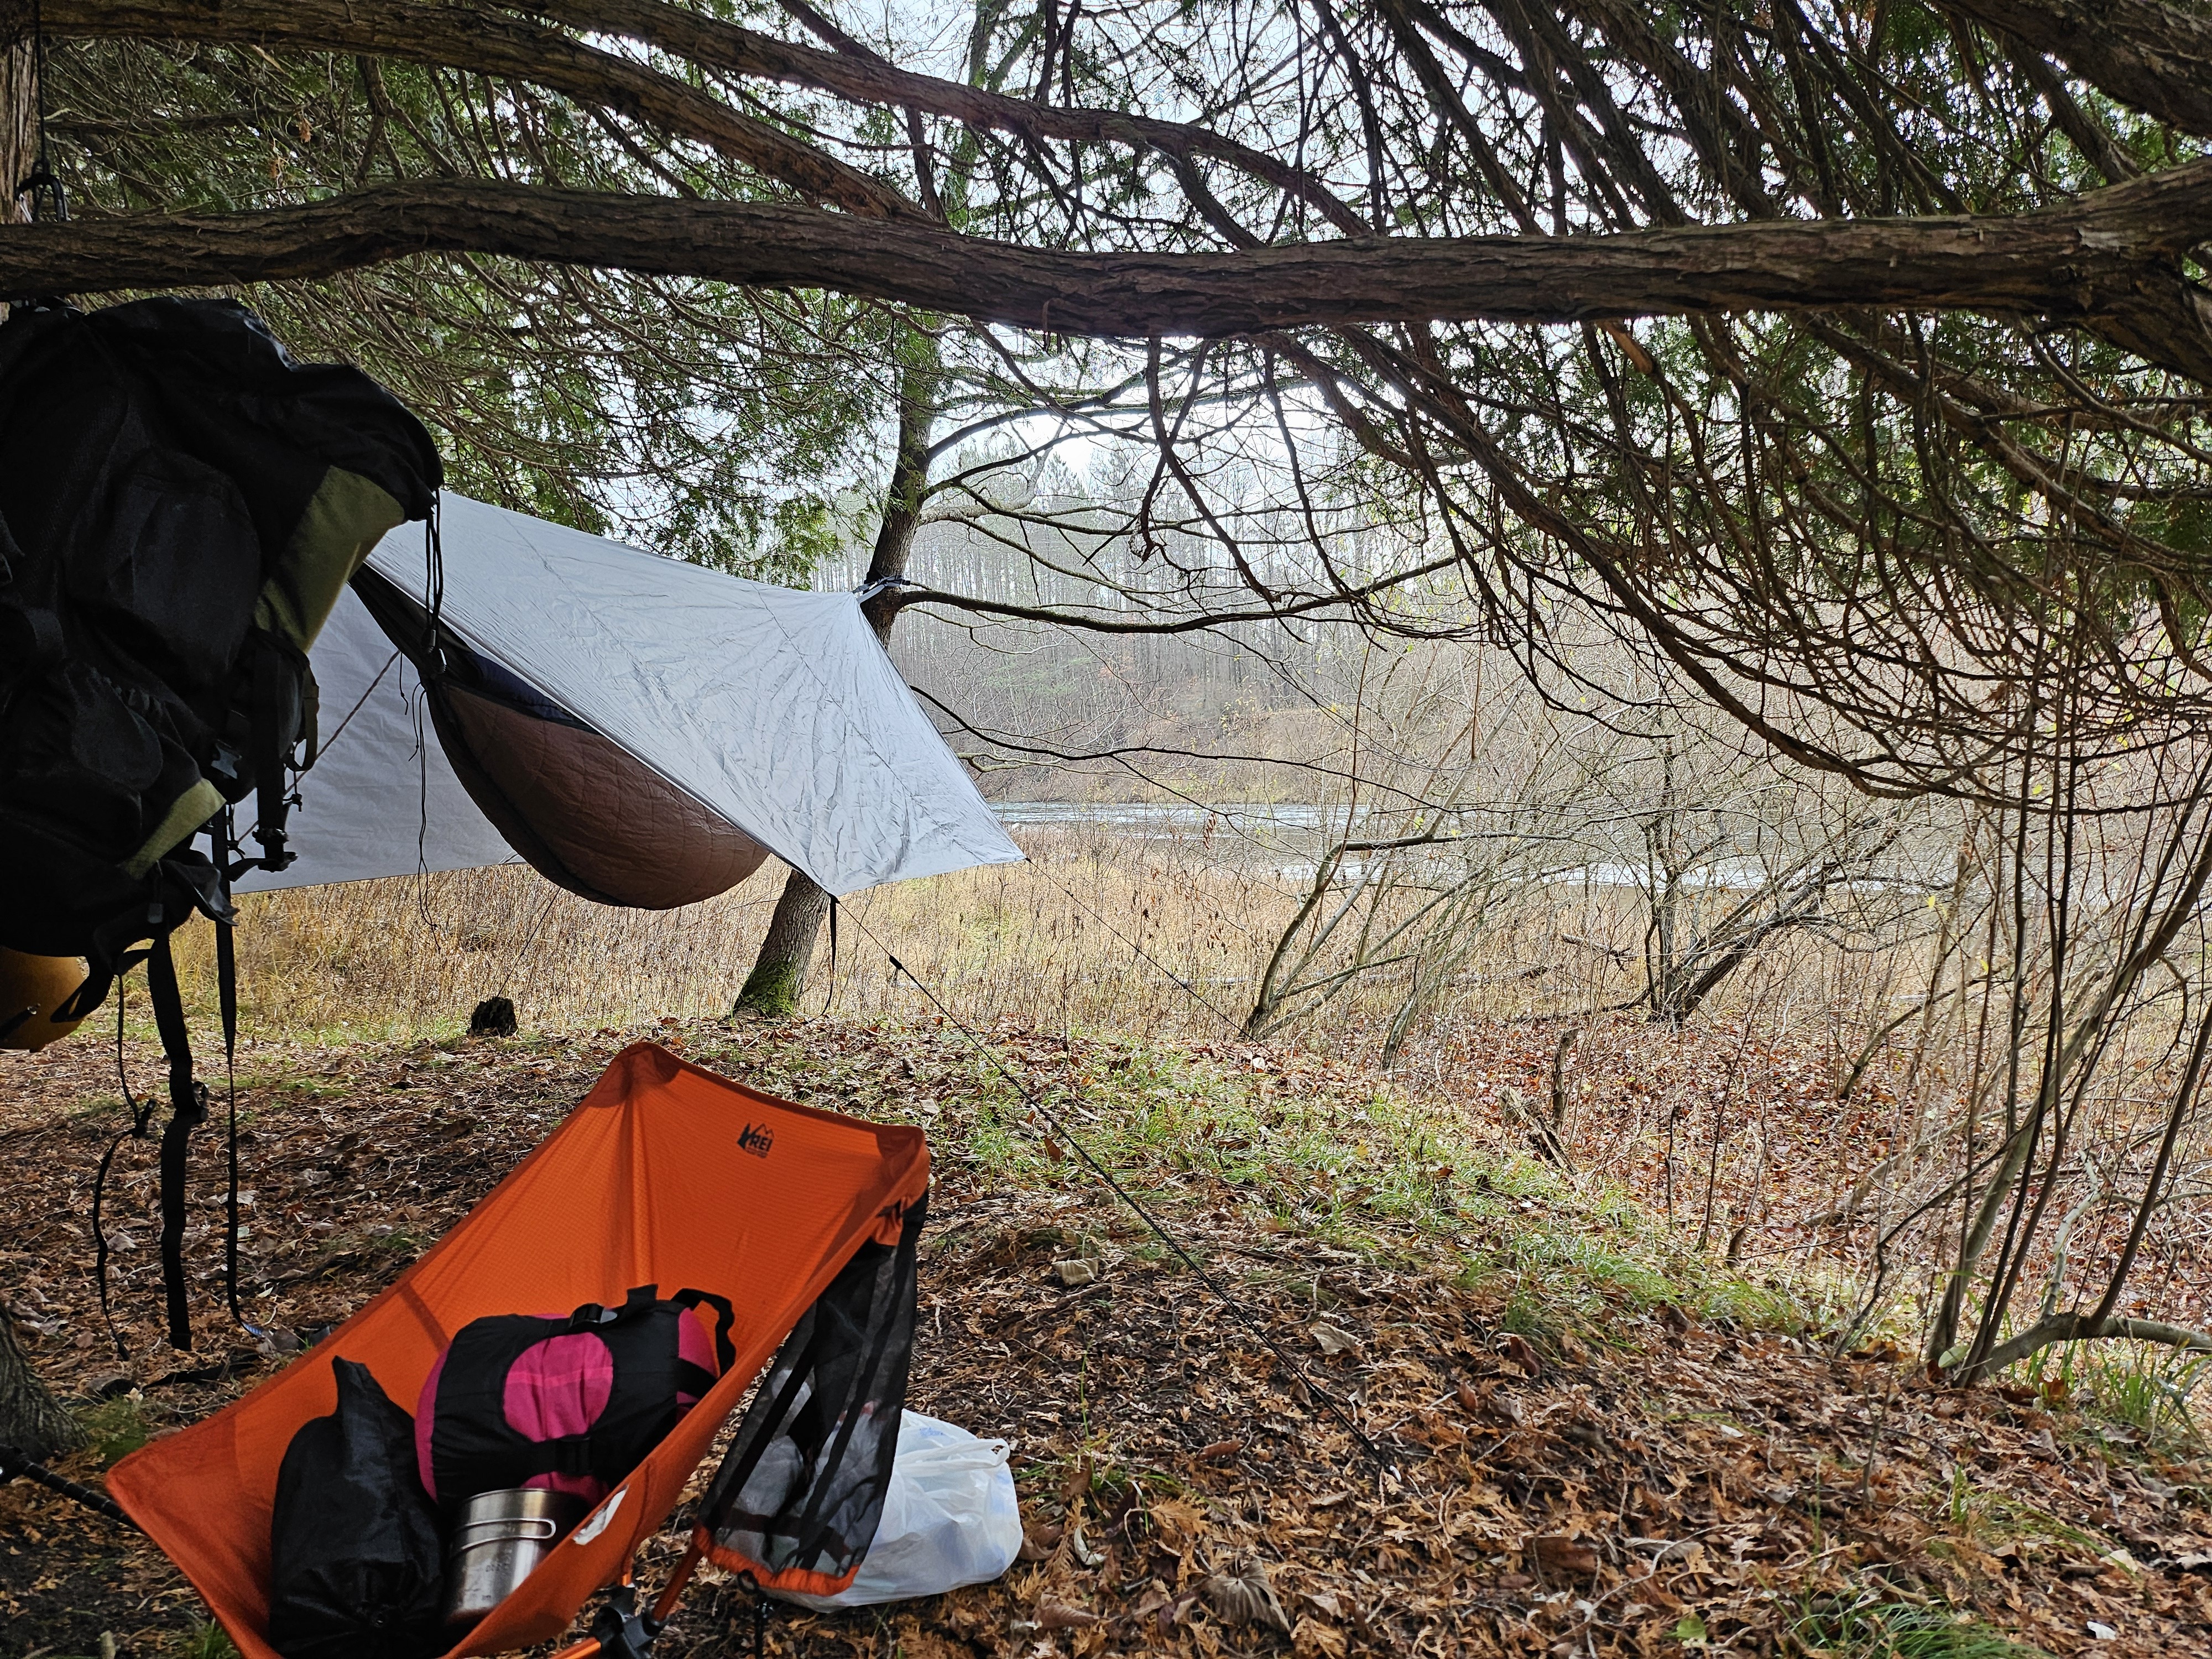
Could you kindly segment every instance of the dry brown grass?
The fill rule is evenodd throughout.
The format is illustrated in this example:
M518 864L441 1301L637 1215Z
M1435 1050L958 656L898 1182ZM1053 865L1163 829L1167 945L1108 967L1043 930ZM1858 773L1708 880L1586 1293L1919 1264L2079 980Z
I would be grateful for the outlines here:
M392 1036L449 1030L482 996L511 995L525 1025L541 1030L586 1029L726 1012L750 965L781 884L781 867L772 866L737 890L704 903L659 913L607 908L565 893L520 866L246 896L240 900L240 978L245 1017L270 1034ZM1042 829L1022 834L1033 861L872 890L843 906L833 983L826 949L818 953L804 1011L862 1018L916 1012L926 1006L891 969L885 951L895 952L966 1020L1036 1027L1220 1035L1222 1022L1132 948L1135 944L1239 1019L1243 981L1289 906L1270 881L1210 857L1197 841L1164 840L1132 857L1110 836ZM213 1008L211 931L199 926L179 936L179 965L198 1007Z
M1638 920L1626 905L1595 905L1578 889L1526 908L1483 941L1462 976L1390 1068L1396 1090L1490 1118L1547 1105L1559 1016L1579 1031L1564 1132L1583 1173L1615 1181L1723 1240L1738 1224L1799 1214L1874 1154L1818 1128L1818 1084L1853 1053L1867 1006L1888 982L1876 963L1808 941L1773 950L1684 1033L1602 1011L1634 994L1634 966L1560 938L1636 943ZM963 1021L979 1027L1210 1043L1235 1039L1275 935L1294 909L1301 878L1282 873L1282 860L1197 831L1143 836L1103 829L1035 829L1019 833L1031 861L872 890L844 906L833 981L821 953L801 1013L864 1022L927 1016L933 1007L890 967L893 952ZM725 1012L751 963L781 882L773 869L720 899L664 914L612 909L573 897L520 866L246 897L240 937L244 1019L258 1036L313 1042L450 1035L483 996L511 995L526 1030L618 1030ZM1372 1066L1403 984L1388 971L1283 1030L1274 1043ZM1740 1037L1755 1027L1768 1097L1790 1099L1789 1131L1736 1096L1712 1157L1713 1077L1742 1071ZM180 965L202 1018L212 1014L211 934L204 926L180 936ZM1843 1115L1834 1128L1863 1136L1863 1120Z
M895 952L965 1021L1041 1028L1218 1038L1249 1013L1259 972L1304 885L1293 851L1258 849L1198 829L1139 836L1109 828L1049 826L1016 832L1030 861L870 890L844 904L835 975L834 1011L859 1018L913 1013L927 1006L889 966ZM393 1036L449 1030L483 996L511 995L525 1025L553 1031L725 1012L751 963L782 880L775 865L720 898L664 913L609 908L567 894L520 866L242 896L239 940L245 1016L271 1035ZM1565 887L1487 933L1423 1030L1447 1040L1462 1028L1599 1011L1635 994L1640 922L1629 902ZM1873 963L1831 949L1784 947L1713 1005L1723 1018L1763 999L1789 1027L1862 995ZM1403 977L1386 970L1285 1030L1281 1040L1347 1054L1370 1054L1402 991ZM211 932L195 926L178 936L180 970L198 1007L213 1009ZM817 955L805 1012L833 1006L826 951ZM1435 1041L1410 1044L1401 1071L1437 1077ZM1589 947L1592 937L1630 953L1620 961Z
M1534 896L1481 939L1451 989L1405 1045L1386 1082L1401 1097L1525 1133L1550 1111L1559 1037L1572 1031L1559 1133L1579 1182L1623 1190L1669 1220L1694 1249L1780 1287L1825 1283L1833 1293L1865 1273L1878 1204L1838 1226L1832 1214L1862 1174L1954 1105L1960 1080L1932 1060L1908 1079L1910 1026L1844 1101L1835 1091L1865 1040L1921 975L1906 952L1854 951L1808 934L1770 947L1680 1030L1615 1011L1640 985L1640 919L1628 899L1565 887ZM1180 1044L1234 1044L1267 952L1303 887L1291 860L1213 836L1052 827L1019 832L1031 861L874 890L845 906L833 983L821 956L801 1013L865 1024L928 1017L934 1008L890 966L896 952L962 1021L989 1031L1070 1032ZM724 1013L750 964L781 883L775 870L714 902L663 914L607 909L559 891L523 868L510 868L248 897L240 936L245 1018L259 1036L331 1043L453 1034L481 997L511 995L525 1029L547 1034L617 1031ZM1272 1042L1376 1071L1384 1031L1405 983L1389 971L1280 1031ZM2142 1272L2170 1312L2194 1319L2212 1310L2174 1278L2208 1207L2191 1201L2158 1229ZM213 1012L209 929L185 936L182 963L204 1020ZM1906 1325L1933 1283L1924 1265L1891 1282Z

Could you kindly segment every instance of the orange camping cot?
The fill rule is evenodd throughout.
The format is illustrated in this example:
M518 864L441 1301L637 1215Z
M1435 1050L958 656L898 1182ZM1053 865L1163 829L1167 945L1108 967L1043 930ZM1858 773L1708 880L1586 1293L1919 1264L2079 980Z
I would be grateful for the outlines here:
M411 1405L439 1352L463 1325L483 1316L619 1302L634 1285L690 1286L726 1294L735 1305L735 1362L667 1437L578 1526L529 1579L452 1650L452 1656L491 1654L556 1638L594 1591L623 1577L638 1545L662 1525L723 1423L781 1342L864 1244L899 1244L904 1219L927 1193L928 1154L921 1130L867 1122L774 1099L684 1061L655 1044L639 1043L619 1054L585 1099L537 1150L420 1261L316 1347L221 1413L130 1455L109 1474L108 1490L190 1579L246 1659L280 1659L267 1642L272 1503L280 1462L295 1430L335 1408L332 1356L365 1363L393 1400Z

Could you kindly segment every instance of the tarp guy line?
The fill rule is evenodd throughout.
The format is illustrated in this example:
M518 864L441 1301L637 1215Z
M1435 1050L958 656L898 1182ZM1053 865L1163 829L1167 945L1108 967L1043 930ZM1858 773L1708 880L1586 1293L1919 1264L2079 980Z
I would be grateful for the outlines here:
M1395 1473L1395 1467L1358 1425L1338 1396L1312 1382L1302 1366L1236 1302L1158 1218L1115 1178L1049 1106L1007 1068L994 1052L856 915L853 920L884 952L896 973L902 974L983 1055L1035 1111L1045 1118L1114 1194L1125 1203L1195 1276L1220 1304L1262 1343L1310 1394L1320 1400L1355 1439L1379 1474Z

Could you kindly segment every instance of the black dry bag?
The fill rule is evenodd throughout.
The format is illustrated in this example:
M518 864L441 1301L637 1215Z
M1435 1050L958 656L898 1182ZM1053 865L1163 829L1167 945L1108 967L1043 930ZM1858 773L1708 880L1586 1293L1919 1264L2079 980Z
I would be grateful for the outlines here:
M422 1659L442 1651L442 1548L439 1520L414 1471L413 1420L386 1395L366 1365L341 1358L332 1360L338 1395L335 1413L305 1423L291 1441L281 1465L274 1504L270 1643L288 1659Z

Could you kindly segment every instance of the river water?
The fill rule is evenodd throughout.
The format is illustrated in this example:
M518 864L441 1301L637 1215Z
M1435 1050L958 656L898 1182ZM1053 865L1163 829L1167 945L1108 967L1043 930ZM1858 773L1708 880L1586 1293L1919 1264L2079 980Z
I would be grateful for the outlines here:
M1002 822L1010 827L1105 830L1139 842L1205 838L1209 857L1292 882L1310 882L1328 842L1345 830L1345 809L1308 803L1231 802L1214 804L994 800L990 804ZM1540 878L1548 884L1583 884L1601 887L1641 885L1642 869L1624 862L1600 860L1549 870ZM1765 884L1755 864L1729 862L1700 872L1687 885L1741 890ZM1338 879L1358 880L1364 872L1364 861L1353 856L1339 863ZM1443 848L1413 855L1448 862L1450 853Z

